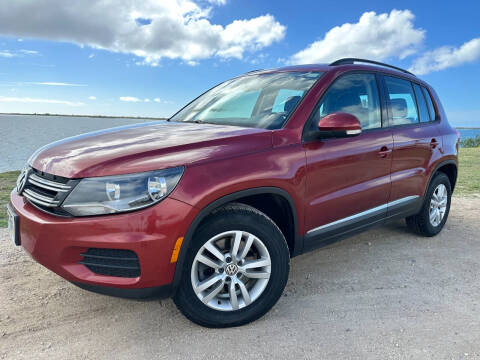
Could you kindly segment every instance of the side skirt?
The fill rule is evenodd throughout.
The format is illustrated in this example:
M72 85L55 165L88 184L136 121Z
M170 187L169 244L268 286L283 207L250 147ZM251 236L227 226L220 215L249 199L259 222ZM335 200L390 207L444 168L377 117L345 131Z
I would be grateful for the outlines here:
M399 219L419 213L423 204L423 197L415 196L410 196L377 207L322 226L318 227L307 232L304 237L304 253L318 248L326 246L364 231L378 225L382 225L387 221Z

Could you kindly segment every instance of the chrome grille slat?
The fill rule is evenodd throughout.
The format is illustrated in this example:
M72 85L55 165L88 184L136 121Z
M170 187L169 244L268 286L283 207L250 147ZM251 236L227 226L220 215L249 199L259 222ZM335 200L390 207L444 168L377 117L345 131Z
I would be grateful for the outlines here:
M38 209L47 213L64 217L71 217L71 213L69 213L60 206L75 186L78 184L79 180L73 179L46 173L35 169L31 167L26 167L24 178L19 177L19 181L23 181L23 184L20 188L17 184L17 192L21 195L25 197L25 200Z
M54 198L39 194L35 192L30 189L27 189L23 191L33 197L45 202L48 202L54 204L58 204L58 201L55 201Z
M67 191L71 189L71 186L56 182L42 178L35 174L31 174L28 179L31 180L35 181L44 185L53 187L57 190L61 191L60 189Z
M27 190L24 190L23 195L30 201L37 204L48 207L54 207L58 206L58 201L55 201L51 198L38 194L34 192L29 189L25 189Z
M41 182L39 182L32 177L35 175L32 175L28 180L28 182L41 188L42 188L53 191L62 192L67 192L71 189L68 188L68 189L59 188L54 186L50 186Z

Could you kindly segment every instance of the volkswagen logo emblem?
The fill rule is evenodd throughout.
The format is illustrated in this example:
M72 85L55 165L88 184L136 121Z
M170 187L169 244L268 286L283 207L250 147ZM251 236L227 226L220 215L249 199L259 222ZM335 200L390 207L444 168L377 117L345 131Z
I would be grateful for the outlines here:
M238 270L238 266L232 263L231 263L227 265L225 269L225 273L230 276L232 276L236 274Z
M24 167L21 172L18 178L17 177L16 188L18 194L21 195L25 187L30 170L30 168L28 167Z

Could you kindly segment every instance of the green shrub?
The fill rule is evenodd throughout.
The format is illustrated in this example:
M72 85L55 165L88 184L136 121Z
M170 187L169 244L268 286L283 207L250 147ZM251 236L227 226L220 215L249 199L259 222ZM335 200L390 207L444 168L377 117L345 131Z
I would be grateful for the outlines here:
M480 135L476 135L476 137L474 138L470 138L462 139L460 142L461 147L467 148L480 147Z

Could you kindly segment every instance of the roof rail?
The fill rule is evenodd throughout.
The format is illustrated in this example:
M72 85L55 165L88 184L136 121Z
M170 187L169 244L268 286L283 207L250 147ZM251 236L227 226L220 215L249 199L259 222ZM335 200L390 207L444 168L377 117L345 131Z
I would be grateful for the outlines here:
M354 58L344 58L337 60L329 64L329 66L334 66L348 64L353 64L356 62L379 65L382 66L392 68L399 71L415 76L414 74L404 69L391 65L380 62L375 61L366 59Z

